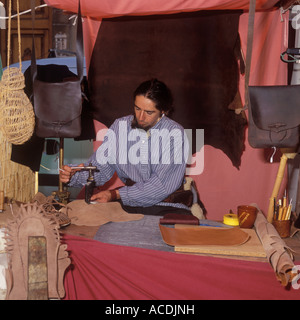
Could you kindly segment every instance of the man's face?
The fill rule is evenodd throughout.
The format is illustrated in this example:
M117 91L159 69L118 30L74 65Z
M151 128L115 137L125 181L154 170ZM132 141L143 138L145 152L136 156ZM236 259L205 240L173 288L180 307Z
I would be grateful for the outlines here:
M162 114L158 109L156 109L155 103L151 100L141 95L137 95L135 99L134 106L135 114L135 118L137 123L137 127L145 130L146 131L153 127L158 121L161 118Z

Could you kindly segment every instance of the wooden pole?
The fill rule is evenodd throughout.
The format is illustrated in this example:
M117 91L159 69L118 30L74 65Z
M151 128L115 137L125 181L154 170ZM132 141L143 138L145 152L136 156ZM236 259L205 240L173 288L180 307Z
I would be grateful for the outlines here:
M268 212L267 219L269 223L272 223L273 219L274 211L274 198L276 199L278 195L281 184L283 179L287 161L288 159L286 155L284 153L281 158L279 167L277 175L273 189L271 197L269 200L269 207Z
M293 159L298 154L293 152L293 150L285 149L280 149L283 153L281 158L279 167L277 175L273 189L272 194L269 200L269 205L267 217L267 221L271 223L273 222L274 208L274 199L276 199L278 195L279 191L284 175L287 162L288 159Z
M59 157L59 168L62 168L64 164L64 138L60 138L60 142ZM62 193L64 188L63 189L63 184L60 180L59 183L59 193Z

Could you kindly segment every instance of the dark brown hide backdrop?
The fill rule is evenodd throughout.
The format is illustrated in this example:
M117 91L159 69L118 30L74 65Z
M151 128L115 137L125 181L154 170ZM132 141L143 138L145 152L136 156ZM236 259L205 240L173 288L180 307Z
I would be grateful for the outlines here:
M165 15L157 15L138 17L123 17L103 19L94 48L89 69L89 80L90 100L94 118L109 127L116 118L133 112L133 92L140 83L151 78L157 78L163 81L171 88L174 98L174 105L175 109L172 118L181 124L187 129L205 129L204 142L223 151L230 159L233 165L238 168L241 162L241 156L244 149L244 132L246 121L243 113L238 115L233 110L242 107L241 101L238 91L239 71L239 59L242 65L238 28L241 11L204 11Z

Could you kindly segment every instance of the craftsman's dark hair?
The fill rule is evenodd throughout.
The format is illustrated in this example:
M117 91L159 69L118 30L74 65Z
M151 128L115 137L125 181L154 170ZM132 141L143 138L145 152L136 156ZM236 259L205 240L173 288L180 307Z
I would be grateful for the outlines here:
M134 98L135 100L136 96L141 95L151 100L155 103L156 108L167 115L169 115L173 110L173 99L172 94L170 90L166 85L166 84L156 79L151 79L140 84L136 90L134 92Z

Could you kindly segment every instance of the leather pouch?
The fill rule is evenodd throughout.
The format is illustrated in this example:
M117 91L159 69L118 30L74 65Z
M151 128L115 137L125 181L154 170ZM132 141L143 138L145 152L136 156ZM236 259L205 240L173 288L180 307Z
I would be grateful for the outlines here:
M267 148L271 147L286 148L294 148L298 146L300 134L300 86L296 85L292 85L288 86L249 86L249 137L248 135L249 144L254 148Z

